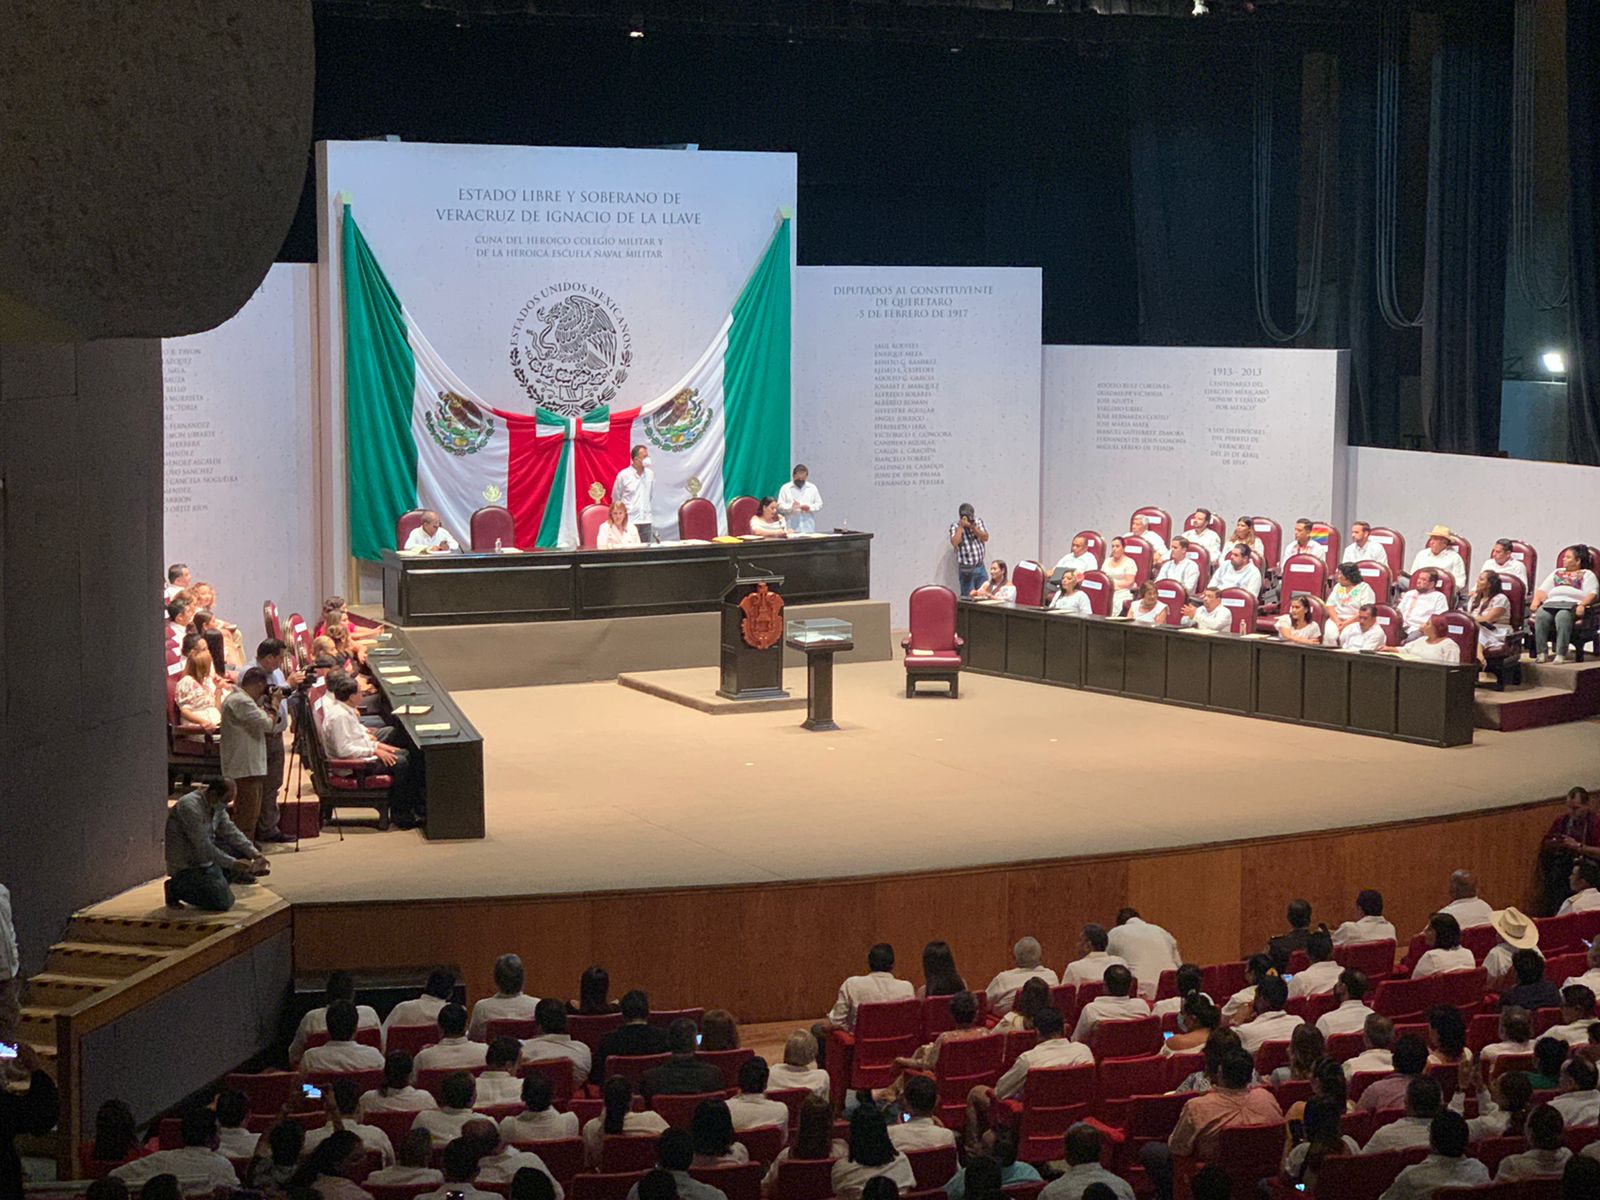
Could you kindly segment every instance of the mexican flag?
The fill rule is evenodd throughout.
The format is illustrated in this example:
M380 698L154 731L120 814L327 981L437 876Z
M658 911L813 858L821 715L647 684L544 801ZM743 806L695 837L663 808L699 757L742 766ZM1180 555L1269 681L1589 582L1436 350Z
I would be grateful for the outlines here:
M497 409L472 390L434 350L395 293L345 203L342 229L348 470L351 553L374 561L393 544L397 518L416 507L437 510L446 529L466 544L472 512L488 504L511 510L519 548L577 546L579 512L590 503L609 505L611 485L639 443L648 447L654 476L653 515L657 537L676 538L678 505L695 494L713 502L725 529L724 498L772 494L789 476L790 350L790 221L785 215L715 336L673 385L649 403L616 413L603 406L574 420L539 408L529 415Z

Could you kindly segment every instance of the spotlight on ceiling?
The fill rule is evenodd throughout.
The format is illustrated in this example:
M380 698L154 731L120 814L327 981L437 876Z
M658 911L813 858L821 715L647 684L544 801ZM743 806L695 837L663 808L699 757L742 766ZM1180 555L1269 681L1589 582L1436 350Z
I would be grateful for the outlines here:
M1564 375L1566 371L1564 356L1559 350L1549 350L1542 353L1541 362L1545 371L1551 375Z

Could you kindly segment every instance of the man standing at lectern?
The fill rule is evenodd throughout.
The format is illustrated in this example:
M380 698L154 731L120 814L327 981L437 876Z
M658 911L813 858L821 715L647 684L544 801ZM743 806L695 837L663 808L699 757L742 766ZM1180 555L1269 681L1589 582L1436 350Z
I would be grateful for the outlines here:
M781 486L777 496L778 510L785 520L791 533L814 533L816 527L814 514L821 508L822 502L818 488L808 480L808 468L803 464L797 464L793 469L791 482Z
M632 446L631 463L619 472L612 486L612 499L622 501L627 507L629 521L635 526L641 544L648 545L654 542L652 520L652 496L654 476L645 444Z

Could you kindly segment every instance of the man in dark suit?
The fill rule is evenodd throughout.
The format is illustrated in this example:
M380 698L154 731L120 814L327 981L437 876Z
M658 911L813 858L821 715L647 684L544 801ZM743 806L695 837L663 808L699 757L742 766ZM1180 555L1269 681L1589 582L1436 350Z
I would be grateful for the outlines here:
M1312 910L1310 903L1302 898L1290 901L1287 911L1287 918L1290 928L1288 932L1274 937L1270 940L1267 951L1280 973L1287 972L1292 953L1305 950L1310 933Z
M668 1044L666 1031L649 1024L649 998L643 990L633 990L622 996L619 1006L624 1019L623 1025L603 1037L595 1050L590 1076L590 1081L600 1084L605 1080L605 1058L613 1054L628 1056L661 1054L667 1052Z
M647 1101L656 1094L695 1094L725 1091L725 1085L721 1071L715 1066L696 1057L698 1031L694 1021L684 1017L672 1023L668 1031L668 1049L672 1056L670 1061L646 1072L641 1081L640 1092Z

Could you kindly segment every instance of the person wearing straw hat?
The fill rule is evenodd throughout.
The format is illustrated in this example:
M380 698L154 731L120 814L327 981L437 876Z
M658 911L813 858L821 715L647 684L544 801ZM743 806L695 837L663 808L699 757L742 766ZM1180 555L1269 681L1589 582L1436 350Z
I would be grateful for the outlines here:
M1538 950L1539 932L1533 921L1512 905L1502 910L1492 913L1490 923L1500 937L1500 942L1487 953L1482 964L1487 974L1487 985L1491 991L1502 991L1514 984L1513 954L1520 949Z
M1454 545L1452 530L1446 525L1434 525L1427 535L1425 548L1416 553L1410 567L1411 576L1425 568L1447 571L1455 580L1456 594L1461 595L1466 589L1466 566Z

